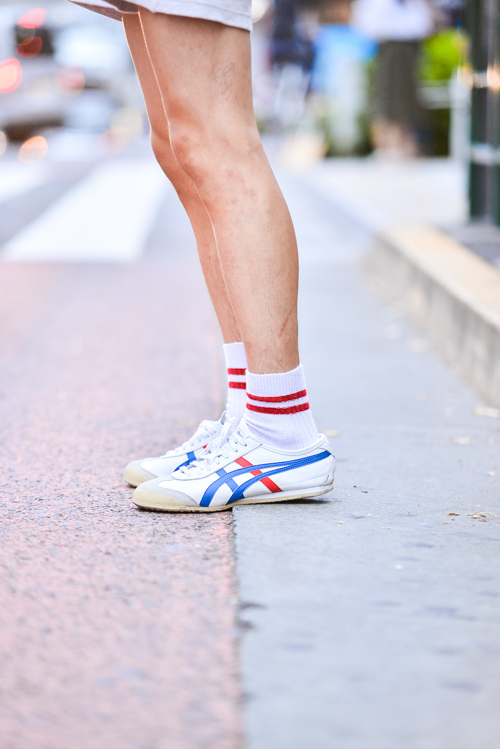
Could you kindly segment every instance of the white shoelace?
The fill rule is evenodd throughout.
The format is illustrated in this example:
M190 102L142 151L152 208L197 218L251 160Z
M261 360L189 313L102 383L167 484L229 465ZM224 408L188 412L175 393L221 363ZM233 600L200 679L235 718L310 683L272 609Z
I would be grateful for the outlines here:
M208 444L213 439L217 432L217 426L218 422L214 422L205 420L200 423L198 428L192 437L180 446L169 451L160 457L170 457L180 455L196 449L200 447L200 443Z
M191 478L196 478L204 476L214 472L221 466L221 464L239 452L241 447L246 447L247 443L241 433L236 430L238 423L237 418L232 418L225 423L218 439L208 446L203 454L189 465L180 467L175 473L180 473L185 476Z

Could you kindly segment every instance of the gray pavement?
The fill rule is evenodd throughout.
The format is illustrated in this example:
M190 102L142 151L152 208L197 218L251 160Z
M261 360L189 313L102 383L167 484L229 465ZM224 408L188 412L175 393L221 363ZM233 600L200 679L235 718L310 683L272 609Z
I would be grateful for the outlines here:
M500 745L499 420L487 416L480 399L444 366L417 330L366 286L360 267L377 227L393 220L394 189L369 213L379 174L374 166L342 162L305 175L279 174L297 227L301 252L301 346L313 410L320 429L329 431L338 459L336 489L324 499L238 508L229 514L199 518L144 514L130 507L130 490L120 481L124 460L160 452L187 437L201 417L216 417L222 405L220 338L199 271L189 227L171 190L165 196L160 217L139 233L149 239L139 260L79 264L70 232L66 263L34 262L0 262L0 466L2 473L0 522L0 749L288 749L497 749ZM55 201L63 181L12 198L27 222L46 214L49 191ZM406 219L435 167L421 165L397 217ZM0 216L10 221L0 242L19 237L23 220L10 220L13 204L0 206ZM85 178L86 168L53 165L57 177L75 185ZM431 198L419 206L420 218L440 212ZM369 175L362 202L352 196ZM446 213L451 220L458 206L453 195ZM448 172L429 191L437 195ZM240 738L241 712L245 722L245 743ZM68 215L61 203L54 216Z
M366 290L359 263L372 241L371 234L317 194L299 178L280 175L295 220L301 248L301 344L312 407L320 428L340 433L331 439L338 457L336 490L324 500L234 509L242 619L247 629L242 644L243 687L245 695L248 749L497 749L500 744L500 645L498 637L500 622L499 421L473 413L481 400L448 370L416 331L386 303Z

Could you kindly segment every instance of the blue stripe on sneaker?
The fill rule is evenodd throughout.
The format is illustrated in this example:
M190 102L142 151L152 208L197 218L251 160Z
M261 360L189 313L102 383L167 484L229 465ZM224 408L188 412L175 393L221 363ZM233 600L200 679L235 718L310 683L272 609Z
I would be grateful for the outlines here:
M323 451L325 452L306 458L300 459L292 464L287 464L283 467L277 468L254 477L241 484L231 497L228 503L237 501L245 498L244 495L245 490L255 483L259 481L264 477L268 477L288 470L317 462L331 455L328 451ZM253 469L255 471L255 465Z
M220 478L216 480L206 489L200 502L200 507L205 507L209 506L217 490L226 482L232 490L231 481L234 485L233 477L261 469L262 473L247 481L235 490L228 503L236 501L244 498L243 493L248 487L254 483L274 474L283 472L306 465L318 462L330 456L330 452L325 450L314 455L290 461L259 464L255 464L249 467L245 467L229 472L225 472L222 476L220 471L216 471Z
M226 481L230 489L235 490L239 487L235 480L229 477L228 477ZM217 470L217 475L220 477L228 476L228 472L223 469L224 468Z
M188 465L196 459L195 452L188 452L187 455L188 459L183 463L176 468L175 470L177 470L182 467Z

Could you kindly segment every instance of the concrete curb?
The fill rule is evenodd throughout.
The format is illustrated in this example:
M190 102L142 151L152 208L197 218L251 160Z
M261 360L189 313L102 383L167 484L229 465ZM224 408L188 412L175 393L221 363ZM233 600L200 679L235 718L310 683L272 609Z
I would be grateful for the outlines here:
M402 225L380 233L373 251L366 257L365 266L369 279L377 289L403 305L405 311L423 330L445 357L492 406L500 407L500 271L442 232L428 226Z

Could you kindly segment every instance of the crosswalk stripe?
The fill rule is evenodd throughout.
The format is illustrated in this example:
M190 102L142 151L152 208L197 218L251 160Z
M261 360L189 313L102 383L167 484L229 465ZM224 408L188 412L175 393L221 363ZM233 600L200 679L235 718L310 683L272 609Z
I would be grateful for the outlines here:
M165 193L168 183L155 161L117 161L99 167L59 199L4 246L1 259L16 262L126 262L135 260L143 253L144 245Z
M45 167L41 165L25 165L17 163L2 163L0 166L0 203L7 201L31 190L39 186L46 180L47 176Z

